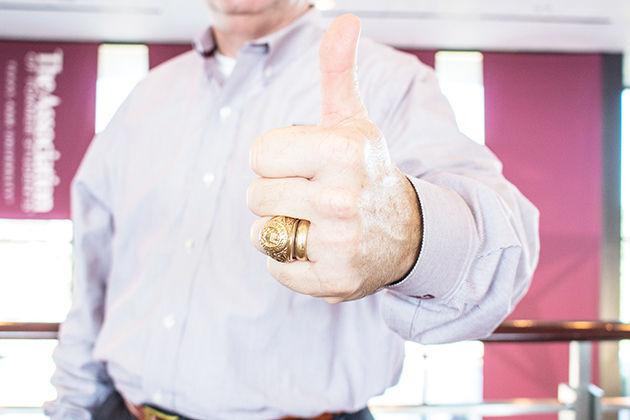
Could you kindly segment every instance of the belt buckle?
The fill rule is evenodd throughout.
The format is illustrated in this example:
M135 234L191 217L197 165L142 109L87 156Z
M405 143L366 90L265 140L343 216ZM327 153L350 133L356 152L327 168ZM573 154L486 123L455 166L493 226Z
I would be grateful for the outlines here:
M144 420L179 420L179 416L173 415L169 415L158 410L152 407L144 406L143 408Z

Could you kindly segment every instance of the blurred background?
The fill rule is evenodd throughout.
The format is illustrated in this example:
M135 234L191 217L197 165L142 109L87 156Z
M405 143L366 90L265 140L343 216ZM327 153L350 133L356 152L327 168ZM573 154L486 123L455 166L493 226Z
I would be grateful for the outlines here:
M488 145L504 162L505 173L541 210L541 261L531 289L510 320L556 321L595 320L630 322L630 88L630 58L630 1L626 0L322 0L315 3L327 19L343 12L353 12L363 19L364 35L414 54L423 62L435 68L442 88L452 105L461 130L475 141ZM132 88L151 68L191 48L190 40L210 23L202 0L0 0L0 324L62 322L70 304L72 257L72 224L69 220L69 184L94 133L101 131ZM391 407L463 403L472 407L482 401L521 398L556 399L559 384L569 381L569 338L551 343L498 343L468 342L442 346L407 345L407 359L400 384L373 401L378 419L479 418L485 412L387 411ZM41 419L40 406L55 395L49 383L55 339L31 339L16 331L0 333L0 419ZM590 380L610 396L627 396L630 391L630 342L614 340L593 346ZM51 64L43 71L29 64L37 54ZM606 416L630 419L628 412L614 410ZM622 324L604 324L603 329L623 328ZM547 412L541 418L553 418L558 414Z

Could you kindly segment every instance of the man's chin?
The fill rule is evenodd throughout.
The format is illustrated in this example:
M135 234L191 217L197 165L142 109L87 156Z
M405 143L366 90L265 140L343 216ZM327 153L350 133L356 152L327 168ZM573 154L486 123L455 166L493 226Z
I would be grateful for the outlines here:
M248 0L208 0L209 7L214 12L229 16L234 16L236 17L241 16L245 17L259 14L275 7L276 7L276 1L270 0L246 1Z

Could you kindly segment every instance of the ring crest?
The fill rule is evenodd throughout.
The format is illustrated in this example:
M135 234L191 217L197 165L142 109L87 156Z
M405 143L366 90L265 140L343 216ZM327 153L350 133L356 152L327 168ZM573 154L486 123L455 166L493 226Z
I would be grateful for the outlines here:
M294 258L294 240L297 227L299 220L293 218L282 216L275 216L268 221L264 226L260 234L259 239L260 244L266 254L278 261L283 263L292 261Z

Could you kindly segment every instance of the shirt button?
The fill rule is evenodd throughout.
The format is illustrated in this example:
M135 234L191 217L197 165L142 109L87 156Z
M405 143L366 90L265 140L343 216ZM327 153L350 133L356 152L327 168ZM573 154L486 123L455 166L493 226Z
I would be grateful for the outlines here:
M208 187L214 182L215 178L214 174L210 173L206 173L205 175L204 173L202 180L204 184Z
M189 253L191 252L195 245L195 241L191 239L189 239L185 241L184 246Z
M273 75L273 69L270 67L268 67L264 70L263 75L264 73L264 77L269 78Z
M219 113L222 120L226 120L227 119L231 116L232 112L232 111L231 107L227 106L225 106L220 109Z
M169 330L173 328L175 324L176 323L175 318L173 315L169 315L163 318L163 327Z

